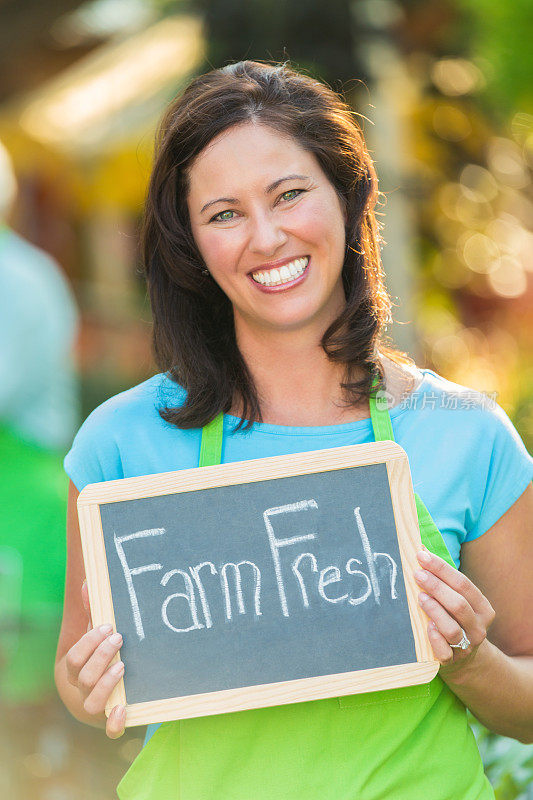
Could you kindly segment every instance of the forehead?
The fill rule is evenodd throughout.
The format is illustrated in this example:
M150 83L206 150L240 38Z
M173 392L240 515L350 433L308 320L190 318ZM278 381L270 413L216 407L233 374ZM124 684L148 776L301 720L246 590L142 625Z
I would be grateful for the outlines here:
M251 122L235 126L223 132L213 139L196 158L189 170L190 196L221 191L237 190L240 186L248 185L263 189L269 183L285 174L305 172L306 175L316 175L321 172L318 162L313 154L303 149L295 139L278 133L268 126Z

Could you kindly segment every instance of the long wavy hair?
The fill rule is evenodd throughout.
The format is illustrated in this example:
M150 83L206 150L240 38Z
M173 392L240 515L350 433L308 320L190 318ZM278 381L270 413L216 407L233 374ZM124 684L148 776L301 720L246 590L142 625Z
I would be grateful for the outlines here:
M197 76L169 105L157 131L154 164L150 179L141 229L141 249L153 314L153 345L156 364L187 391L186 398L181 406L159 409L164 420L180 428L202 427L220 412L229 412L237 399L244 413L236 429L262 419L258 391L236 343L232 303L207 272L192 235L188 211L189 170L198 154L223 130L248 121L264 124L296 140L300 146L314 155L339 196L347 214L346 245L342 276L346 302L344 309L322 335L321 345L330 360L345 365L345 380L341 384L347 406L357 405L384 386L384 375L378 356L378 349L397 362L410 362L407 355L393 348L383 332L391 318L391 301L385 287L380 254L381 239L375 209L380 195L375 171L354 112L342 97L320 82L296 71L286 64L274 64L246 60ZM356 372L363 376L353 381Z

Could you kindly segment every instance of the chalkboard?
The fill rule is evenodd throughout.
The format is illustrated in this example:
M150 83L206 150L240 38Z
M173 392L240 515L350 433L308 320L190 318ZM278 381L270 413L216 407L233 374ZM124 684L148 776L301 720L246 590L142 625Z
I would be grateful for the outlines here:
M125 676L109 700L108 711L118 702L126 704L128 725L188 717L427 682L439 668L427 640L425 618L417 603L417 589L412 577L420 540L407 455L399 445L386 441L113 481L85 487L78 500L83 549L94 625L112 621L124 638L120 656L125 665Z

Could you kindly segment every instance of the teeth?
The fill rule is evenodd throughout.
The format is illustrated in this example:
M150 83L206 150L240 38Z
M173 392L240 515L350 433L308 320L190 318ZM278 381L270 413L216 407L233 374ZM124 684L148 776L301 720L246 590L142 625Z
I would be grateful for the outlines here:
M253 280L260 284L268 286L275 285L280 285L291 281L303 274L309 262L309 258L305 257L293 261L277 269L273 269L269 271L259 271L252 274Z

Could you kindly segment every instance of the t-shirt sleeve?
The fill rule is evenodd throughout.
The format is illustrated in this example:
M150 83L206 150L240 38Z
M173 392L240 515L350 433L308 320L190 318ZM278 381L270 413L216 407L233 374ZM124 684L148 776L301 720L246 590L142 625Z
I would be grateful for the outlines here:
M80 492L87 484L117 479L124 477L120 453L113 430L113 423L114 411L110 400L105 402L91 413L82 425L75 437L71 448L64 460L64 469L76 487Z
M533 478L533 459L528 452L520 436L506 413L499 405L495 404L493 408L484 411L482 429L480 433L480 447L477 453L473 454L471 469L477 473L475 477L478 488L477 499L467 515L467 533L465 541L476 539L492 527L523 493ZM484 451L487 455L481 462L478 458L480 451Z

